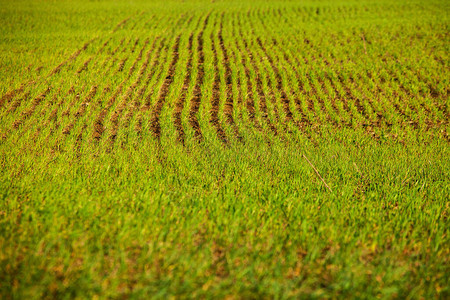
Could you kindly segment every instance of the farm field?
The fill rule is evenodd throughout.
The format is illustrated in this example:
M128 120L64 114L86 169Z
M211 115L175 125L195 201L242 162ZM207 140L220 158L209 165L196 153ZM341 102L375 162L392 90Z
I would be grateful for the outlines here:
M413 1L325 0L283 1L86 1L0 0L0 299L132 298L282 299L315 298L449 299L450 295L450 229L449 66L449 4L446 0Z

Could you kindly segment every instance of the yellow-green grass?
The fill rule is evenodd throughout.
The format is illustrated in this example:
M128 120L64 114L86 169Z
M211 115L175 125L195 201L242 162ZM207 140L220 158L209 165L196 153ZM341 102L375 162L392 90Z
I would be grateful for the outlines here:
M449 113L448 6L445 1L259 1L35 1L1 2L0 57L0 296L7 299L52 298L284 298L449 298L450 249L449 238Z

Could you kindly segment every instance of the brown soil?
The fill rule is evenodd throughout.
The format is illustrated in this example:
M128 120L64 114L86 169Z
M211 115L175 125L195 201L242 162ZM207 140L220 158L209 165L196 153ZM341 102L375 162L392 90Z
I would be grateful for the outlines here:
M246 51L254 70L255 70L256 74L256 89L258 94L259 100L259 105L261 112L262 117L265 121L267 124L269 128L274 134L274 135L278 135L278 132L276 128L271 121L268 115L268 110L266 102L266 96L263 90L263 87L260 73L259 69L256 64L256 62L254 58L254 54L252 53L246 40L244 39L243 38L244 47ZM279 115L277 113L276 106L274 107L275 113L275 115Z
M12 90L3 95L0 99L0 109L6 104L4 103L9 103L13 100L16 95L18 95L24 91L26 84L22 84L19 88Z
M256 117L254 102L254 98L252 81L251 78L250 71L246 63L245 56L237 41L235 39L235 44L241 55L241 63L243 67L244 65L244 71L246 79L247 86L246 89L247 94L246 95L246 102L245 104L247 109L248 115L254 126L256 128L261 132L262 128L258 121ZM240 85L240 82L237 84Z
M79 49L72 54L69 58L62 62L56 67L51 71L47 77L50 77L60 72L63 66L76 59L81 53L87 49L87 48L96 38L93 39L87 42Z
M61 95L59 90L56 92L53 98L53 103L55 103L59 98L59 100L56 104L56 106L51 112L49 116L45 122L44 121L43 127L50 127L50 131L46 138L45 139L46 143L49 143L50 137L59 129L60 125L60 123L58 119L58 112L61 107L66 99L67 99L67 97L74 93L74 86L71 86L65 95Z
M131 119L134 114L138 109L140 105L140 101L142 96L145 91L147 85L145 85L137 91L126 115L123 122L123 126L126 130L129 127ZM148 66L150 58L150 56L154 49L156 43L156 39L146 54L146 58L139 71L137 80L133 85L135 89L139 84L140 84ZM143 52L144 48L142 48L139 55L139 60L141 59ZM145 42L146 46L149 42L148 38ZM130 69L129 75L130 77L132 73ZM128 133L125 134L128 135Z
M110 42L112 38L110 37L111 38L107 38L109 39L104 42L104 43L99 49L96 53L97 55L103 52L103 51L109 43Z
M281 95L280 96L283 107L286 117L286 121L292 121L293 117L292 111L290 110L289 101L287 95L283 86L282 79L278 68L274 62L273 58L270 56L266 48L259 37L258 36L257 41L257 42L260 47L263 51L271 66L273 71L274 71L277 82L276 83L276 87L278 91L279 91Z
M132 39L130 38L125 45L120 52L122 54L127 52L128 54L129 49L128 51L128 47L132 44Z
M131 53L134 53L137 46L140 40L139 38L136 38L135 43L134 42L133 46L131 50ZM148 39L147 40L148 42Z
M347 86L349 85L345 85L344 87L344 91L345 89L347 99L351 99L354 103L356 107L358 112L364 119L368 119L368 115L364 106L362 105L361 101L362 100L357 97L353 95L352 90ZM352 77L350 77L350 82L353 86L354 80Z
M92 60L92 57L91 57L87 59L83 64L77 71L78 75L79 74L86 70L89 64Z
M93 136L94 140L99 141L101 138L105 130L104 125L104 120L109 111L112 107L116 101L117 97L119 97L123 89L125 83L133 74L137 64L142 58L143 51L148 44L148 38L141 49L139 54L133 63L128 73L127 77L123 80L109 100L104 108L101 110L94 123L94 127ZM139 75L137 79L127 90L121 101L116 109L111 116L110 120L112 125L111 132L109 137L112 145L116 138L118 129L119 119L126 105L134 90L139 84L144 73L144 71L140 69ZM147 61L143 64L142 68L146 68L148 63L148 59L149 53L147 53Z
M126 62L128 59L128 57L127 57L123 59L119 62L119 63L118 67L117 72L122 72L124 68L124 66Z
M165 43L165 38L163 38L157 51L155 58L152 63L150 67L150 71L147 77L146 83L144 85L145 89L148 86L155 73L156 70L159 69L161 73L162 72L162 68L161 66L165 64L165 60L161 65L159 60ZM150 90L150 92L145 99L144 103L141 109L142 113L150 109L151 105L151 100L153 93L154 89L154 85ZM160 66L159 68L155 67Z
M311 123L306 114L303 110L301 104L300 97L299 99L298 95L294 95L294 102L296 105L297 110L300 114L302 118L300 121L300 125L303 127L306 123L306 125L310 125ZM293 69L295 73L297 80L299 84L299 89L302 94L305 95L304 86L303 88L303 83L299 75L299 73L295 65L291 61L287 54L284 51L283 57L284 55L284 58Z
M83 126L80 131L77 135L74 146L75 154L78 159L81 155L81 147L83 139L83 135L87 128L87 124L83 124Z
M122 38L122 39L119 44L111 53L112 57L113 56L117 53L124 43L125 39L126 38Z
M189 57L186 66L187 72L184 80L181 94L175 105L173 116L173 120L175 128L178 132L177 141L182 143L184 146L185 137L185 133L182 125L181 116L183 110L187 92L191 81L191 72L193 56L193 35L191 34L189 38L188 45L188 53Z
M95 85L93 86L92 86L88 94L74 115L74 118L73 118L71 123L64 128L62 134L66 135L70 134L72 129L73 129L74 125L86 112L87 106L89 106L92 100L95 96L97 92L97 86Z
M104 120L109 110L115 102L117 98L120 94L121 93L123 88L124 82L122 82L116 89L114 93L109 100L105 107L100 113L94 122L94 127L93 136L94 140L99 141L101 138L105 130L104 125L103 127Z
M172 60L169 66L168 73L160 89L158 99L154 109L152 112L150 123L150 129L155 137L158 139L160 138L161 130L159 118L167 95L169 91L169 87L173 82L176 67L179 57L179 48L180 36L178 36L173 47Z
M16 98L16 100L12 102L12 103L7 112L10 113L11 113L15 112L17 108L21 105L21 103L27 100L30 94L30 92L26 92L22 97Z
M218 65L218 61L217 50L215 44L215 40L212 32L210 38L212 42L212 51L214 54L214 58L213 62L214 66L214 77L212 89L212 94L210 114L210 122L216 130L217 135L220 140L224 143L228 142L226 135L220 123L219 117L218 115L220 107L220 82Z
M204 76L204 62L203 41L204 43L203 37L204 31L208 23L210 15L208 15L205 19L202 30L201 31L197 38L198 46L197 44L198 60L197 65L198 71L196 81L194 88L193 95L190 102L189 119L189 123L193 129L195 138L202 140L202 135L200 127L197 116L200 105L201 97L201 85L203 84Z
M35 111L37 107L45 98L50 91L51 89L50 87L46 87L48 88L40 94L34 99L30 108L21 113L21 118L17 120L13 123L13 128L16 129L20 127Z
M232 73L230 65L230 61L227 49L226 49L223 37L223 28L224 14L222 13L221 17L221 21L218 36L219 40L219 44L223 54L223 61L225 68L226 99L224 109L224 113L227 124L228 124L232 127L236 137L240 140L243 140L239 133L238 129L234 121L233 116L233 101L232 78Z
M121 21L116 25L112 31L113 33L115 32L125 25L132 17L132 16L129 17Z

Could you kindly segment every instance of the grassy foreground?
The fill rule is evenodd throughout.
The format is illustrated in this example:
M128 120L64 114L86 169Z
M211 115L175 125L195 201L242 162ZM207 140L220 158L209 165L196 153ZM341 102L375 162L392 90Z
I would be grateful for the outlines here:
M450 297L450 252L449 223L450 173L448 132L448 35L443 34L449 25L445 1L399 1L395 5L387 1L226 2L194 1L178 2L58 1L2 1L0 11L4 25L0 30L0 118L0 299L139 298L227 298L234 299L356 298L445 299ZM231 70L234 123L227 123L227 64ZM190 119L191 110L202 68L201 101L195 119ZM353 74L366 74L371 68L382 77L336 80ZM363 103L343 101L346 87L351 87ZM189 71L188 59L192 57L192 75L185 98L180 94ZM301 110L310 121L298 126L286 116L290 111L302 123ZM181 111L182 129L178 128L176 110L179 99L186 99ZM277 28L276 12L280 9L286 13L284 28ZM334 72L319 90L324 69ZM123 82L117 102L108 104L115 90ZM334 51L330 33L343 36ZM71 61L70 57L87 42L96 39ZM387 51L396 58L386 63L379 57ZM365 33L364 40L352 38L356 29ZM308 64L292 63L296 57L307 57ZM12 97L4 95L34 81ZM289 96L289 109L283 105L283 91ZM322 61L334 59L326 54L333 52L337 66ZM308 42L293 40L300 34L308 36ZM217 82L220 96L219 104L214 103ZM407 38L416 43L408 48L402 48ZM301 82L312 85L303 92L298 87ZM266 57L271 57L283 72L279 72ZM99 119L106 130L98 131L96 125ZM203 52L198 50L201 38L205 39ZM131 98L126 89L135 83ZM178 61L174 55L179 35ZM377 111L384 114L377 126ZM298 107L295 100L297 93L302 103ZM224 49L220 40L223 25ZM176 70L172 81L171 62ZM257 73L265 75L259 84ZM255 102L253 114L249 98ZM266 106L259 104L266 95ZM193 47L188 47L191 32ZM137 89L148 87L141 95ZM67 63L54 71L63 60ZM199 127L190 125L197 119Z
M337 143L332 133L317 147L274 143L271 148L259 142L227 149L217 146L200 146L188 150L143 143L138 147L147 151L126 150L93 158L75 159L65 155L56 156L23 150L13 161L2 155L2 189L1 258L2 294L23 297L81 297L155 296L223 297L230 295L246 298L274 297L286 298L307 295L314 297L427 297L448 295L448 175L448 165L442 163L449 154L447 144L433 143L425 147L413 143L414 151L397 144L379 145L369 140L355 140L350 136ZM328 193L301 154L306 155L325 176L334 193Z

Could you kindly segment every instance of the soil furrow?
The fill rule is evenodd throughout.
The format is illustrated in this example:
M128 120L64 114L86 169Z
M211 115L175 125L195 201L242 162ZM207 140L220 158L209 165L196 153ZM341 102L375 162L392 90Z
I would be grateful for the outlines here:
M308 95L307 99L308 103L308 108L317 118L317 114L314 103L313 98L315 98L319 104L319 108L325 116L326 120L330 123L337 125L336 121L332 119L328 113L322 96L318 94L317 88L321 88L320 91L323 92L321 84L317 83L318 79L315 78L318 74L311 70L313 64L317 63L316 59L312 53L311 58L303 57L304 62L303 63L295 56L296 63L299 65L306 65L310 69L306 76L309 88ZM304 37L302 42L297 37L296 40L297 42L302 43L306 45L310 48L310 52L314 53L315 50L310 40L306 37ZM307 36L304 32L302 36Z
M326 83L327 79L327 75L325 73L322 78L322 76L320 76L318 82L319 80L320 87L324 95L325 99L329 99L331 106L332 109L336 115L336 116L338 120L336 121L333 117L332 120L333 124L337 126L341 123L344 123L339 108L337 107L336 100L336 95L333 95L327 88Z
M151 116L150 125L150 129L155 137L159 140L161 134L160 119L159 121L160 116L167 94L168 94L170 85L172 84L174 79L176 67L179 58L179 54L180 34L176 39L173 49L172 56L172 60L169 66L168 73L164 80L164 81L159 91L157 102Z
M336 102L336 98L339 94L332 81L330 80L332 86L331 87L335 93L335 95L330 94L326 87L326 81L328 78L328 69L332 68L330 63L324 55L316 50L311 41L307 37L303 41L307 46L312 54L311 56L311 60L316 63L323 62L325 65L324 69L323 76L318 76L318 82L317 87L321 89L322 94L330 100L332 110L334 111L337 117L338 121L331 117L327 111L325 104L325 100L317 94L317 98L322 107L322 111L327 115L327 120L335 126L339 126L341 124L348 126L342 118L340 109L337 106ZM344 104L343 102L344 110L348 111L344 108L346 107L348 110L348 104L345 98L343 98ZM314 53L318 53L319 58L317 59L314 54ZM305 59L306 63L309 60Z
M134 16L131 16L121 21L117 24L116 25L113 29L112 31L113 33L120 29L120 28L125 26L125 24Z
M328 123L334 124L333 125L338 127L338 123L330 114L325 103L326 98L327 94L326 89L324 85L323 80L317 70L313 70L315 71L310 71L307 75L308 81L311 88L310 93L311 91L310 97L316 96L315 98L319 104L321 111ZM319 64L316 58L312 53L311 59L313 65Z
M99 88L95 85L93 86L92 86L88 94L83 102L78 109L73 117L73 120L63 129L62 133L65 135L69 135L75 124L86 112L87 106L89 106L92 100L95 96L97 92L97 88Z
M131 119L134 114L139 108L141 104L141 99L146 89L147 85L147 82L146 84L145 84L138 90L134 96L134 100L129 108L129 110L125 116L123 123L123 127L126 129L129 127ZM155 39L151 47L146 54L146 58L138 73L138 78L136 81L136 87L140 84L145 73L148 68L149 62L150 64L151 52L152 54L156 45L156 44L157 39ZM143 49L142 48L140 55L141 57L142 53ZM145 44L148 44L148 40L146 40Z
M135 43L134 42L133 46L131 50L131 53L134 53L137 46L140 40L140 38L136 38Z
M123 80L116 89L114 93L110 98L105 107L101 111L94 122L94 127L93 136L92 136L94 140L99 141L101 138L105 130L104 125L104 120L110 108L111 108L122 91L123 90L123 86L126 80Z
M120 52L121 53L125 53L130 45L132 44L132 38L130 38L125 45Z
M252 80L249 67L248 67L246 59L245 60L246 55L239 45L237 40L235 40L235 44L241 56L241 63L244 68L244 73L246 80L246 100L245 104L247 111L249 119L252 121L253 125L257 130L262 131L262 127L258 120L256 116L255 101L255 97L254 97Z
M163 49L165 46L165 38L163 38L160 43L159 48L158 48L154 59L150 67L150 72L147 77L147 79L143 87L142 94L146 91L145 90L149 84L155 74L156 71L159 70L158 75L162 72L162 66L166 63L165 59L161 64L160 61L161 53L164 52ZM150 109L152 96L154 92L154 86L152 86L151 90L150 88L150 93L146 96L143 104L140 110L144 112Z
M325 79L329 82L332 89L334 93L334 101L337 100L342 103L343 108L345 112L349 114L350 118L350 120L354 119L354 116L348 105L347 99L342 94L338 89L336 81L328 72L325 72ZM351 122L347 123L341 118L341 123L346 123L344 124L348 127L352 127L352 123ZM335 102L333 106L336 106Z
M276 83L276 87L277 89L280 93L281 100L285 113L286 117L286 121L292 121L293 117L292 111L290 110L289 101L285 90L283 86L282 79L279 69L275 64L274 60L273 59L269 54L266 48L259 37L258 36L257 41L257 42L259 46L263 51L270 64L272 69L274 72L277 81Z
M16 136L21 136L27 132L32 126L30 125L24 126L25 121L29 119L36 109L39 104L43 101L50 91L51 87L47 87L47 89L33 99L30 107L21 112L19 118L15 119L10 127L6 128L5 132L0 134L0 141L3 141L10 137L12 132L18 130L20 127L22 132L16 133ZM29 92L24 95L28 98L29 96ZM37 122L35 117L35 122L31 122L34 124ZM25 102L23 98L20 102Z
M78 73L76 74L79 74L86 70L90 62L91 62L93 58L92 56L88 58L83 64L76 72Z
M305 74L307 83L309 88L308 93L308 98L307 96L308 102L308 107L311 112L316 116L316 119L318 116L318 111L316 110L320 109L323 113L326 113L326 110L324 106L321 102L322 101L319 96L310 72L306 73L308 74ZM316 108L316 103L314 103L314 97L317 101L320 107Z
M59 109L63 104L66 98L74 92L74 86L71 86L68 91L66 95L60 98L60 100L57 104L56 106L51 112L47 120L47 123L54 122L52 123L56 123L58 119L58 115L57 114Z
M415 124L415 121L411 119L411 116L406 113L403 108L398 104L398 100L399 96L397 91L394 90L391 82L390 81L390 77L387 72L381 72L380 77L381 82L388 87L381 87L378 85L379 92L387 99L389 99L387 102L403 120L399 125L403 126L405 124L411 124L411 123ZM353 84L354 79L350 77L350 80ZM392 95L388 95L388 93L392 93Z
M34 119L38 119L39 123L38 123L34 134L32 138L34 143L36 143L38 138L40 135L43 129L48 128L49 126L50 121L49 120L49 116L46 115L48 111L50 114L54 111L50 109L56 105L57 105L58 100L58 96L59 98L61 94L61 87L59 87L57 91L53 94L53 96L51 100L45 102L45 106L39 117ZM63 103L60 100L59 103ZM42 120L45 119L45 121Z
M350 121L345 125L348 127L352 127L354 124L353 120L356 120L356 116L350 108L348 101L351 97L351 90L356 90L360 92L363 96L363 98L367 104L366 104L373 113L371 117L367 111L366 116L362 115L366 120L364 124L362 124L368 134L374 138L379 140L379 135L374 132L373 127L381 127L383 123L387 123L383 115L375 106L370 96L368 98L366 95L366 91L363 91L358 85L354 85L349 87L341 71L337 71L333 68L331 68L332 73L334 73L334 76L326 71L326 77L329 81L332 88L337 96L339 101L343 104L343 108L345 112L349 115ZM332 53L331 55L332 63L328 63L328 65L341 65L343 61L339 61ZM342 89L342 91L338 90L339 85ZM327 63L327 59L323 58L326 63ZM366 76L369 77L369 73L366 73ZM361 82L365 82L363 79L360 83ZM357 109L359 114L358 107Z
M60 72L62 68L70 62L76 59L82 52L86 50L89 45L98 38L96 37L87 42L79 49L70 55L70 57L66 59L58 65L52 69L46 77L49 78L56 74ZM0 108L2 108L5 102L9 102L13 100L15 96L16 96L23 92L25 87L32 87L43 77L39 76L36 80L20 84L22 85L18 89L12 90L7 92L0 100Z
M405 73L404 71L398 69L397 65L395 65L394 68L392 66L385 68L387 72L399 88L400 96L402 99L401 103L407 103L407 107L415 113L420 114L419 106L424 108L426 101L420 101L420 96L422 99L429 96L434 99L439 99L439 95L434 95L438 92L431 86L427 87L433 89L430 94L422 93L423 92L416 93L411 89L406 87L404 82L399 78L403 76L410 76L419 80L419 75L415 75L418 72L414 72L414 75ZM444 104L444 105L438 103L437 108L444 116L447 121L450 116ZM409 114L409 119L415 119L414 117ZM419 103L414 103L414 99Z
M6 103L10 103L15 97L23 92L26 86L26 84L22 84L19 88L12 90L8 92L4 95L2 97L0 100L0 109L4 107Z
M230 61L227 49L226 48L223 37L223 31L224 13L222 13L220 26L218 34L219 42L220 47L223 54L223 63L225 67L225 74L226 94L226 98L224 112L225 118L227 123L232 127L236 137L240 141L242 138L239 133L238 129L236 125L233 117L234 103L233 99L232 80L232 71L230 65Z
M60 72L63 66L67 65L70 62L76 59L82 52L86 50L89 45L97 38L94 38L84 44L81 48L76 51L66 60L61 63L52 70L47 76L48 77L50 77Z
M376 97L377 97L379 97L379 91L376 92L377 96L375 97L371 96L371 92L367 90L363 90L362 86L359 84L352 87L352 88L357 90L361 93L375 115L375 120L372 120L372 122L371 126L377 127L381 127L384 123L387 127L392 125L386 118L383 111L382 111L378 108L375 106L374 101L377 101ZM373 77L371 72L372 71L368 70L365 75L367 75L365 79L371 81ZM343 87L347 85L346 84L344 80L341 75L338 77L339 81ZM362 82L366 82L368 81L364 81ZM365 94L369 93L369 95Z
M312 95L317 94L317 93L314 87L310 84L310 78L307 74L306 76L306 80L302 80L301 76L300 78L300 73L296 66L302 66L309 63L308 59L305 57L303 57L304 61L304 63L300 62L299 58L298 57L294 55L295 62L290 61L290 65L292 66L296 74L299 85L299 89L305 96L307 104L308 109L313 115L317 117L317 114L314 107L314 102L312 99ZM303 112L302 117L303 117L312 125L312 121L307 118L306 118L306 114L307 113ZM305 89L305 84L308 83L308 87L312 88L309 90ZM305 38L304 41L306 41L305 43L310 44L309 40ZM299 42L297 38L296 40L298 42ZM305 66L305 70L306 72L306 68Z
M156 55L152 62L151 66L149 67L150 71L147 76L147 78L142 88L138 92L139 98L144 94L146 90L150 91L145 98L141 101L139 100L139 103L143 102L141 106L138 110L138 113L136 119L135 131L139 136L142 132L142 124L143 114L151 108L152 104L152 98L155 91L158 80L155 80L150 87L150 82L155 78L160 78L163 71L163 67L156 68L157 66L161 66L165 65L167 60L168 56L164 57L162 62L159 61L161 54L165 48L165 38L163 38L160 43L159 47L156 51ZM159 71L156 73L157 69Z
M270 128L277 136L278 132L276 127L269 118L269 114L266 99L268 98L272 104L275 122L285 129L286 131L286 127L284 123L280 122L280 115L274 91L273 89L272 80L269 76L265 76L267 83L268 91L267 95L263 92L262 75L263 70L260 70L257 66L256 57L258 56L256 51L253 53L251 52L246 40L244 38L244 44L248 54L249 54L251 63L257 74L256 82L256 86L259 97L260 102L260 110L261 108L263 118L265 118ZM255 16L250 16L250 10L247 14L252 25L251 28L251 36L258 36L255 33L255 26L259 26L252 21L256 18L256 14L260 16L261 12L260 10L253 12ZM263 25L264 23L262 20L261 22ZM258 43L258 41L255 42Z
M116 72L116 74L123 71L125 63L126 63L129 57L128 56L124 58L119 62L118 68Z
M109 43L111 41L112 37L109 37L103 44L96 53L96 55L97 55L103 52L103 51Z
M58 103L56 108L52 110L48 119L46 123L47 125L51 126L49 132L49 133L45 139L45 142L48 143L50 139L61 126L62 120L63 117L69 114L69 108L68 108L64 111L62 111L58 119L58 111L62 108L64 103L66 102L69 97L75 93L75 87L76 86L72 85L64 96L60 97L60 99ZM79 100L79 93L77 93L74 97L70 106L73 106L76 101Z
M212 51L214 55L213 61L214 69L214 76L212 89L212 93L210 115L210 122L216 130L217 135L220 140L224 143L228 142L226 135L220 123L219 116L218 117L220 106L220 75L218 65L218 56L214 36L212 31L210 38L212 43Z
M326 85L327 79L330 83L329 77L328 70L331 69L331 65L329 61L325 58L321 52L318 52L319 57L317 60L314 54L312 56L313 61L320 61L324 63L325 67L322 66L323 73L318 76L318 86L322 92L326 101L328 98L330 101L331 107L335 114L338 120L337 121L333 118L329 117L334 126L338 126L342 124L346 125L342 117L341 112L337 106L336 102L336 98L339 94L337 90L333 87L336 87L332 85L331 88L335 94L328 90ZM325 107L325 101L322 100L323 107ZM327 114L329 115L329 111Z
M257 41L260 47L263 51L269 61L277 79L277 88L281 94L280 96L285 113L286 117L286 121L293 121L296 126L302 131L305 124L311 123L308 119L301 106L301 102L298 96L293 91L292 94L296 107L301 116L301 121L293 120L293 114L290 108L289 104L289 100L285 91L282 86L282 79L280 74L279 69L275 64L272 57L269 55L267 50L261 41L262 40L258 37ZM289 64L294 70L297 80L299 84L300 91L304 94L303 85L298 72L294 64L292 64L284 48L279 46L278 42L275 38L271 38L273 43L283 55L283 57ZM259 12L258 16L265 31L269 34L272 32L268 27L266 22L262 18L261 14ZM281 11L279 8L276 12L281 15ZM272 10L271 13L276 14Z
M193 92L193 95L190 101L189 118L189 123L194 131L194 137L200 141L202 139L202 135L199 122L198 121L198 113L200 105L201 99L201 87L203 83L204 79L204 53L203 48L204 36L204 31L207 27L210 15L208 15L205 19L202 30L201 31L197 38L197 52L198 56L197 67L198 69L197 76Z
M353 94L351 89L347 86L344 86L345 94L346 92L347 99L351 99L354 103L356 107L359 114L365 119L369 119L368 116L367 112L365 108L362 104L360 99ZM350 84L353 85L354 81L353 77L350 76Z
M132 85L128 87L128 88L117 107L112 114L110 118L111 127L109 137L110 146L112 147L117 137L117 135L119 127L119 120L122 114L122 113L125 109L129 99L131 98L134 91L138 84L134 83Z
M310 121L302 107L301 102L299 95L293 95L294 97L294 102L296 106L298 112L301 116L300 124L303 128L304 125L311 125L311 121ZM297 80L299 91L305 96L306 94L304 88L303 83L299 75L299 72L296 67L291 61L289 57L285 51L283 54L284 58L287 62L292 68L294 72L295 76Z
M260 71L257 65L253 55L246 40L243 38L244 47L246 51L256 75L255 82L256 80L256 90L258 94L259 101L259 107L261 111L262 118L264 119L267 124L269 128L275 135L279 135L277 129L272 122L269 117L268 110L266 102L266 96L263 90L263 84L261 78ZM274 113L277 114L277 112Z
M186 67L187 72L183 82L183 85L181 94L175 105L173 116L173 120L175 128L178 134L176 140L184 145L185 139L185 133L182 124L181 116L182 114L188 89L191 82L191 72L193 57L193 35L191 32L188 42L188 53L189 57L187 62Z
M8 109L7 113L11 113L15 112L20 105L27 100L30 95L30 93L29 91L22 95L22 96L15 99L12 103Z
M263 131L262 126L260 125L256 116L254 100L253 87L251 79L250 71L246 63L245 55L239 44L237 39L234 39L234 41L237 51L236 55L233 51L234 57L236 62L239 62L238 53L240 57L240 62L244 70L243 75L245 78L246 84L246 88L242 87L242 82L240 76L237 77L237 84L239 95L238 103L243 103L243 99L245 98L245 102L244 104L246 108L247 114L254 128L261 132ZM233 35L238 36L237 30L238 25L235 20L239 18L240 14L235 14L233 20L232 19ZM245 97L244 98L243 93L245 93Z
M305 126L311 126L311 122L304 111L302 107L300 98L294 90L291 91L291 95L293 98L296 109L300 115L301 119L296 121L293 117L293 113L290 109L289 105L289 101L286 93L283 87L281 75L278 66L277 68L273 59L268 53L268 52L258 36L258 43L260 47L263 51L269 61L277 79L277 88L281 93L281 98L287 119L287 121L292 121L297 128L314 144L317 145L317 143L312 137L309 132L305 130ZM293 70L297 81L299 92L306 97L306 95L303 84L302 80L299 75L299 72L296 67L296 64L293 64L286 51L284 47L274 38L272 38L273 45L275 45L281 53L284 59ZM263 26L267 33L270 33L271 31L263 21L262 22ZM284 65L282 70L287 71Z
M43 101L50 91L51 87L46 87L48 88L36 97L34 99L30 108L26 110L21 113L21 118L15 121L12 125L13 129L17 129L28 119L32 116L36 109L39 104Z
M111 51L111 56L113 56L120 50L123 45L125 41L125 38L122 38L120 42L115 49L113 49L112 53Z
M314 106L314 101L312 100L314 96L317 100L320 106L321 111L325 114L327 121L336 125L337 123L328 113L325 105L324 100L317 92L315 85L321 88L322 93L326 91L325 87L322 81L319 80L319 85L313 83L315 82L310 79L312 79L311 72L306 73L306 77L308 82L308 86L310 87L309 91L305 92L304 85L302 81L299 77L299 73L297 69L296 71L295 65L303 65L297 56L294 56L296 63L290 65L294 68L298 81L300 85L299 87L302 92L306 95L308 110L312 112L316 117L317 115ZM312 53L314 50L309 39L305 37L307 33L303 33L304 38L302 42L296 36L295 39L297 43L302 43L308 46L311 50ZM331 99L333 109L337 112L339 112L333 99ZM292 27L293 25L286 17L284 22L287 22L288 26ZM303 57L304 61L304 64L309 65L309 60L305 57ZM299 106L299 101L295 100L297 103L297 109ZM314 55L312 58L313 62L315 61ZM305 114L302 114L302 118L306 116Z
M87 124L85 123L78 134L77 135L75 140L74 147L75 156L78 158L82 157L81 156L81 147L83 139L83 135L85 132L87 128Z
M101 110L94 123L94 127L93 136L94 140L99 141L101 138L105 130L104 125L104 120L109 111L113 106L117 98L121 93L125 84L133 74L132 72L128 72L128 74L125 79L121 82L116 90L107 103L105 107ZM124 108L125 108L126 102L130 97L133 90L137 85L135 82L132 86L130 86L126 93L123 97L118 109L114 111L110 119L112 124L112 128L110 136L110 140L114 141L117 133L118 120ZM146 40L138 56L133 63L131 68L135 69L135 65L142 59L142 55L143 51L148 44L148 40ZM142 76L142 72L138 77L138 82Z
M146 53L146 58L139 71L138 76L135 81L128 89L125 95L122 99L117 108L112 115L111 120L110 119L112 125L110 134L109 138L110 142L110 147L112 147L116 139L119 128L119 120L124 111L128 106L129 110L128 113L124 116L124 120L122 122L124 130L129 127L130 120L139 106L139 101L141 96L143 92L142 88L138 90L134 98L130 105L128 105L134 94L137 88L140 84L144 75L146 69L147 69L150 58L150 55L153 49L152 48ZM137 64L142 58L143 52L145 48L148 45L149 41L148 38L145 43L133 65L130 69L128 77L131 77L135 68ZM128 135L127 131L124 135ZM155 43L153 43L154 48Z

